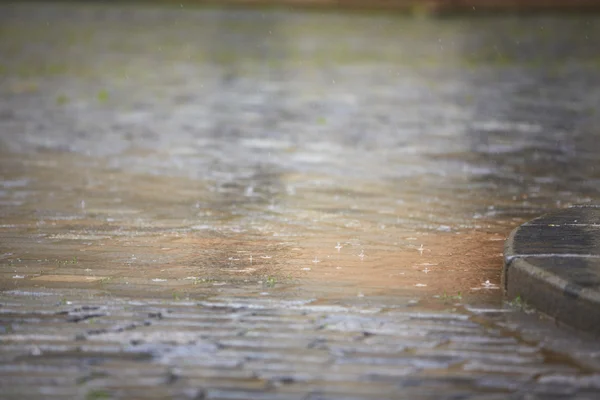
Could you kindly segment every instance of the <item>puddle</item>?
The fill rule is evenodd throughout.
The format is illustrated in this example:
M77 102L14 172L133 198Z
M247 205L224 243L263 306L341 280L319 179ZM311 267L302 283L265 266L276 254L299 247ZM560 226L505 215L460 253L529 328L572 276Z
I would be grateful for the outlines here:
M16 8L7 20L0 47L15 56L6 66L0 101L2 216L0 253L4 253L1 287L26 290L32 287L93 285L125 294L134 287L186 291L252 288L262 295L286 288L325 298L382 296L424 299L446 298L499 303L502 242L513 227L547 210L598 199L595 134L594 91L597 75L589 69L596 53L586 42L568 41L574 53L568 66L542 45L532 53L488 33L494 31L542 44L549 40L524 21L499 18L488 22L460 18L434 21L388 16L326 15L273 11L246 11L244 24L225 11L203 10L179 14L142 35L119 35L126 25L108 18L109 27L89 18L82 24L28 27L44 9ZM57 54L72 67L28 71L27 82L36 82L32 90L14 92L26 58L58 63ZM557 29L594 36L600 31L597 19L585 16L585 25L574 19L546 19L544 23ZM157 9L139 8L142 21L156 18ZM29 51L39 39L46 44L51 53ZM489 55L492 46L504 57L502 62ZM557 47L566 39L555 35L551 37ZM128 57L128 48L138 49L136 57ZM221 39L191 41L191 36ZM544 87L544 98L533 87Z

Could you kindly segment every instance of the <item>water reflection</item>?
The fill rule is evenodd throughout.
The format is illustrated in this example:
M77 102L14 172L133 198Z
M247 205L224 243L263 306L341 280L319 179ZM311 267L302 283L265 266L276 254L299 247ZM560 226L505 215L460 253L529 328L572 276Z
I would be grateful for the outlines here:
M46 6L17 8L5 20L0 49L16 56L7 61L0 100L2 159L2 287L91 285L115 293L138 294L147 289L200 297L228 290L263 295L338 297L353 300L381 296L398 301L501 301L501 294L495 288L500 276L502 239L518 223L549 208L598 198L595 143L597 115L588 111L598 103L592 46L576 39L581 29L597 38L597 18L578 20L499 18L481 22L462 18L426 21L391 15L326 15L282 11L162 10L146 7L131 14L116 8L104 8L102 22L91 17L82 6L77 23L46 27L37 23ZM26 62L55 67L20 73ZM563 33L583 46L568 53ZM556 67L548 64L558 53L570 58ZM536 31L539 23L558 29ZM63 264L77 256L77 263Z

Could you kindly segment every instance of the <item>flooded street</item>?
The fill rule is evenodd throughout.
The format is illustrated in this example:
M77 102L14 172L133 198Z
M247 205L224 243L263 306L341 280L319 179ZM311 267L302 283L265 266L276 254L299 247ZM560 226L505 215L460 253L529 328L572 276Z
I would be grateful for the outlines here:
M42 5L0 5L0 382L18 382L6 397L261 399L477 398L482 399L594 398L600 390L600 346L525 313L499 289L504 239L514 227L549 210L600 200L600 55L600 16L461 17L426 19L397 15L172 7L168 6ZM555 343L572 342L567 355L555 353Z

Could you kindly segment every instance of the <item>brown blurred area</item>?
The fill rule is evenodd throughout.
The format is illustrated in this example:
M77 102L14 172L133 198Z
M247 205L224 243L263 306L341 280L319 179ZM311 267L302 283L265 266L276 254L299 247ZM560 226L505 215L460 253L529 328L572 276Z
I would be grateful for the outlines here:
M186 1L193 3L243 5L277 5L301 7L322 8L377 9L391 9L415 12L443 12L466 11L546 11L571 11L600 10L600 0L190 0ZM175 2L181 2L178 0L168 0Z

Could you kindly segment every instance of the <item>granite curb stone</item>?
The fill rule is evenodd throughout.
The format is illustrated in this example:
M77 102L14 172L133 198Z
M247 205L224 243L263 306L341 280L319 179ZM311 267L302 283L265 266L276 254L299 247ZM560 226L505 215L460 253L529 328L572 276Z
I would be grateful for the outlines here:
M561 210L544 215L520 226L513 231L505 243L504 256L503 285L505 292L510 300L518 298L542 312L569 326L596 334L600 334L600 205L583 205Z

